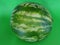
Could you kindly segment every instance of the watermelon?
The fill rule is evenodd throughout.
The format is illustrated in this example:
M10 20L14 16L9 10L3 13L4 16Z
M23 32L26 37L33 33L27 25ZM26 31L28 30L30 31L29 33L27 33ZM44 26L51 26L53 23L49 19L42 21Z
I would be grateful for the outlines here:
M10 20L11 24L11 26L14 33L21 39L25 41L32 42L40 41L41 40L45 38L49 33L52 29L52 21L53 23L52 18L50 14L47 9L40 5L40 4L33 3L29 2L31 3L24 3L17 6L16 7L13 11L11 18L11 22Z

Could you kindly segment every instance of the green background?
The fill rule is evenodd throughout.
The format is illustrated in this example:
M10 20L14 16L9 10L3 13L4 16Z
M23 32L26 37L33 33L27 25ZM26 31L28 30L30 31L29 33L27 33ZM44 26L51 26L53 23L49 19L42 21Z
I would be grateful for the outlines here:
M0 45L60 45L60 0L0 0ZM51 14L51 15L53 19L53 26L51 27L53 27L51 32L48 37L43 40L39 42L31 43L23 41L18 38L17 37L12 31L10 25L10 19L13 9L19 4L24 2L35 2L41 4L48 9Z

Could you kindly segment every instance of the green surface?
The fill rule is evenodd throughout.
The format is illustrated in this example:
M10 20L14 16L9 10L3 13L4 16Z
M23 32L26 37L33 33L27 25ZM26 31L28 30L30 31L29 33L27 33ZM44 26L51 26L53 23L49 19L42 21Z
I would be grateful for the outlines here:
M19 0L0 0L0 45L60 45L60 0L28 0L30 1L26 0L21 0L23 1ZM12 31L10 25L10 18L13 10L16 6L17 5L23 2L31 2L29 1L34 2L36 2L41 4L49 10L53 18L53 22L54 20L53 24L53 28L51 32L47 38L39 42L31 43L30 43L23 41L16 37L16 36Z

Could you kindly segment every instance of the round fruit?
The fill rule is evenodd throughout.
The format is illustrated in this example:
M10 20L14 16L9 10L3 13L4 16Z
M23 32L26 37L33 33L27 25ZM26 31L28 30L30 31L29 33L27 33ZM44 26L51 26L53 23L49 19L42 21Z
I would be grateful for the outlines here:
M13 32L15 32L18 37L23 40L30 42L34 42L39 41L45 38L49 33L52 27L52 20L51 16L47 10L42 6L38 4L34 3L23 3L25 4L18 5L14 10L11 17L11 25Z

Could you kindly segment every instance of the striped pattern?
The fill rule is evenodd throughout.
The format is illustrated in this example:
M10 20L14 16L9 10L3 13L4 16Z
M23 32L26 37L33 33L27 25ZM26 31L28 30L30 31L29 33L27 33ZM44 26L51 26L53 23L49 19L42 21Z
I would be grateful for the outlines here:
M13 31L17 34L20 39L30 42L35 42L43 39L47 36L50 31L52 27L52 20L51 16L47 10L40 5L33 3L26 3L22 4L18 6L15 8L11 17L11 24Z

